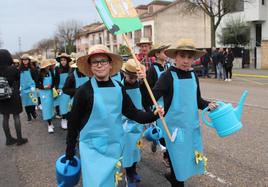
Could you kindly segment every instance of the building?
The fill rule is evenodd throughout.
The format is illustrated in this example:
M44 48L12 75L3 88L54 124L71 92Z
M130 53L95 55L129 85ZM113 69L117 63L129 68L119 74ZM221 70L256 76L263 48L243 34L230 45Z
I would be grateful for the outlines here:
M250 43L248 47L250 51L250 67L260 69L268 69L268 1L264 0L244 1L240 0L235 1L235 5L230 13L223 17L221 24L217 32L220 33L228 21L235 19L240 18L249 24L250 28Z
M134 31L126 34L129 39L132 46L136 52L139 52L135 44L139 41L141 37L147 37L154 43L163 42L175 45L177 40L181 38L192 38L196 43L198 48L210 48L210 19L203 11L199 10L194 13L196 14L188 14L185 10L185 2L180 0L174 1L160 1L156 0L146 5L141 5L136 7L137 12L144 26L141 30ZM84 27L84 30L79 35L76 42L77 48L77 52L81 52L86 53L91 44L92 45L100 43L108 46L111 50L115 52L119 49L120 45L125 45L124 39L120 36L111 35L102 23L94 23Z

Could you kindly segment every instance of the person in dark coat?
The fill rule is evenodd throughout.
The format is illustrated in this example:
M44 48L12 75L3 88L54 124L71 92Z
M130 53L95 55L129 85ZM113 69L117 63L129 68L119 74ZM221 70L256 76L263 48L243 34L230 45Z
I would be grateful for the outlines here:
M230 82L232 78L232 72L234 57L232 50L229 48L227 51L226 62L225 60L226 64L225 62L226 76L226 81L229 81Z
M12 66L13 62L11 55L8 50L2 49L0 49L0 77L2 77L6 78L9 84L13 91L13 93L10 99L8 99L0 100L0 112L3 116L3 128L6 138L6 145L12 145L16 143L18 144L16 145L21 145L26 143L29 141L25 138L22 138L21 126L20 117L19 115L22 111L22 106L19 89L20 85L19 86L20 78L19 73L16 67ZM9 126L9 120L10 114L13 114L14 121L17 137L17 139L12 137Z

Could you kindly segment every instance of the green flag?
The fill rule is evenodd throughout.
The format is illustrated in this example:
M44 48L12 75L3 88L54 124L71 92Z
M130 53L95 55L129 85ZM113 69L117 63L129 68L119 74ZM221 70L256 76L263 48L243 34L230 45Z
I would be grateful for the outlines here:
M135 30L141 29L143 26L133 5L131 1L132 0L93 0L97 9L97 10L101 17L108 30L113 34L117 34L116 35L124 33L131 32Z

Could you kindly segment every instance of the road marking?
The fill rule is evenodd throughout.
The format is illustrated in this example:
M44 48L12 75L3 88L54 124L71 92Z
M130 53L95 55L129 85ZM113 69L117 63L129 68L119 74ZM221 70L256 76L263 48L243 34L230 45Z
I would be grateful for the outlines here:
M218 177L215 175L207 171L206 170L205 175L211 178L216 180L218 182L225 185L233 185L229 182L228 182L225 180L219 177Z
M239 77L235 77L238 79L242 80L246 82L250 82L260 85L264 85L266 84L262 83L252 80Z
M262 75L248 74L243 74L235 73L232 75L242 77L249 77L262 78L268 78L268 75Z

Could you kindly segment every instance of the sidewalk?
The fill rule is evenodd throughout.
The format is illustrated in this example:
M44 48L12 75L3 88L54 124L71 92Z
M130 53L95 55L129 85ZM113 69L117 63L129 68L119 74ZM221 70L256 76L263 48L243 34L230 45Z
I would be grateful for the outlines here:
M233 70L233 74L234 76L247 77L263 78L268 78L268 70L264 70L250 69L246 69L234 68Z

